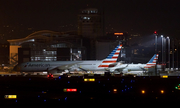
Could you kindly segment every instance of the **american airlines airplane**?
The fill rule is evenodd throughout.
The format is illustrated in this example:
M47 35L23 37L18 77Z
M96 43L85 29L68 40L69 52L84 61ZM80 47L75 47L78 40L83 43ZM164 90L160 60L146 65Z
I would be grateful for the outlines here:
M91 61L60 61L42 62L26 62L16 65L13 70L23 72L42 72L47 71L48 74L62 73L63 72L68 71L68 72L77 70L78 71L82 71L82 70L87 72L88 71L105 71L110 70L111 72L111 68L117 65L118 62L117 61L120 51L122 47L122 43L121 45L119 45L111 52L107 58L99 61L95 60Z
M141 63L137 64L118 64L114 67L113 68L115 72L129 73L127 72L132 71L148 71L149 68L154 68L158 59L158 54L155 54L150 60L148 63L144 64L139 64Z

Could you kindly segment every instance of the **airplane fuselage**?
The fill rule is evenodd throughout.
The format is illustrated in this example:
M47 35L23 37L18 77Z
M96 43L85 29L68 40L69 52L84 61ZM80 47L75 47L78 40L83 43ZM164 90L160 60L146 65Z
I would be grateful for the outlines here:
M14 68L20 68L15 70L18 70L24 72L40 72L47 71L47 69L53 69L55 67L60 67L57 69L61 70L65 70L67 69L71 70L75 69L91 71L101 71L105 70L105 67L97 67L103 62L101 61L54 61L50 62L27 62L17 65L18 66ZM69 64L72 64L70 67Z

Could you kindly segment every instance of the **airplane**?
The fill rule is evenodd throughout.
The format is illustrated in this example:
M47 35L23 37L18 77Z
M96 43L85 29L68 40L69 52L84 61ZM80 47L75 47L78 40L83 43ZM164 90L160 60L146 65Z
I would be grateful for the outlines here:
M144 64L138 63L140 64L117 64L114 68L113 66L114 72L118 72L127 73L131 71L131 72L132 74L133 72L132 71L134 71L135 74L136 73L139 71L144 71L142 72L146 71L145 72L149 70L147 69L154 68L158 59L158 54L154 54L154 55L150 60L148 63Z
M113 67L117 65L117 60L122 47L122 44L120 44L108 55L106 59L101 60L97 61L98 60L79 61L59 61L37 62L26 62L19 64L16 65L13 69L14 71L18 71L22 73L23 72L42 72L47 71L47 74L52 74L66 72L75 71L106 71L108 69Z

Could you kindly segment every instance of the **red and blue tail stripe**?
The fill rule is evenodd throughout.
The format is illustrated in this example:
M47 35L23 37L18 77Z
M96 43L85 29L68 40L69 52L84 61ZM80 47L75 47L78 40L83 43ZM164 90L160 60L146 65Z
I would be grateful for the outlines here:
M122 47L122 45L118 45L107 57L107 58L102 61L102 63L97 67L113 67L116 65L112 65L112 63L116 63L117 60L121 49Z
M158 59L158 54L155 54L146 65L144 68L150 68L156 65L156 63Z

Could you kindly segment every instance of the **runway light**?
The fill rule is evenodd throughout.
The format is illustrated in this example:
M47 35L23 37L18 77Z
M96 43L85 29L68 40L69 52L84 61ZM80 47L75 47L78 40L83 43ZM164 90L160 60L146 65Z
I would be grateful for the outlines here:
M77 92L77 89L66 89L65 87L64 92Z
M143 90L140 92L143 94L145 94L145 91Z
M164 75L162 76L160 77L162 78L168 78L168 75Z
M7 99L16 99L17 97L17 95L5 95L4 98Z
M47 93L43 91L42 91L42 93Z
M64 99L67 100L67 97Z
M95 79L93 78L88 78L90 79L85 78L84 81L95 81Z
M114 92L117 92L117 89L113 89Z
M164 90L161 90L161 94L165 93L164 92Z

